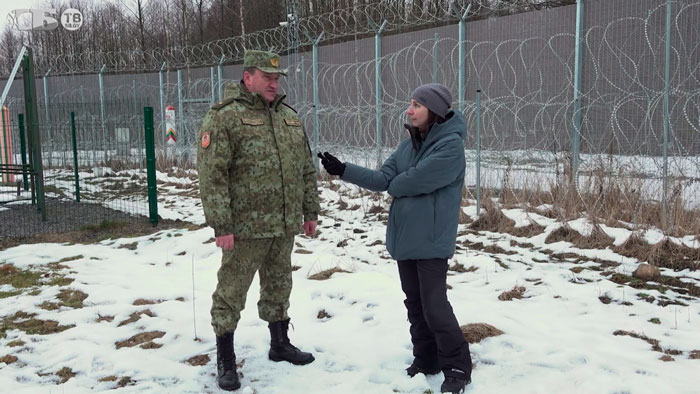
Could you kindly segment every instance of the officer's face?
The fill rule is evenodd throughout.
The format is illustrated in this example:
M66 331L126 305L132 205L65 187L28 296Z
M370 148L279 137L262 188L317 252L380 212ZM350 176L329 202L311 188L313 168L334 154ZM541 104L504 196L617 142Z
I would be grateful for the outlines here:
M428 123L428 118L429 112L428 108L424 106L415 100L411 99L407 112L411 125L420 129L425 129Z
M264 100L269 103L273 101L277 95L278 87L279 74L273 73L267 73L257 69L252 73L244 72L244 81L249 90L253 93L256 93L263 97Z

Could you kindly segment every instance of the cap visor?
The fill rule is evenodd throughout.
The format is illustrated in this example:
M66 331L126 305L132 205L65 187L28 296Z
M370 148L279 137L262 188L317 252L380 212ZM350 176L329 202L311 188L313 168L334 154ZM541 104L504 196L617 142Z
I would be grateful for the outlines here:
M280 74L284 76L287 76L287 70L285 69L274 68L262 67L255 67L262 71L268 73L276 74Z

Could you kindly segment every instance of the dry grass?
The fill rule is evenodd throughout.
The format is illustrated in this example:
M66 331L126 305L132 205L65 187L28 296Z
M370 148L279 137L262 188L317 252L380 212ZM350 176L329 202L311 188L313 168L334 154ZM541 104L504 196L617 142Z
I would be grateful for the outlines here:
M138 311L131 314L129 318L119 323L118 326L119 327L136 322L136 321L140 320L141 316L144 315L151 317L155 317L156 315L151 311L147 309L147 310Z
M502 301L510 301L514 299L522 299L526 290L526 288L522 286L514 286L513 289L509 290L510 291L505 291L498 296L498 299Z
M466 341L471 344L477 343L481 341L486 338L500 335L504 334L504 332L491 325L484 323L471 323L473 324L462 325L460 328Z
M66 382L76 375L77 374L71 370L73 369L66 367L64 367L55 373L60 378L60 382L57 384L62 384Z
M552 243L562 241L569 242L581 249L604 249L613 246L614 239L606 234L599 225L594 225L590 235L584 235L573 229L566 224L550 233L545 240L545 243Z
M486 210L486 213L479 216L479 218L470 224L469 228L476 231L505 232L510 233L515 226L515 222L511 219L504 215L491 198L484 198L482 202L482 208Z
M324 270L309 276L308 279L313 280L326 280L330 279L333 274L336 273L351 273L339 267L335 267L330 269Z
M185 363L186 363L192 366L202 366L207 364L210 362L210 358L207 354L204 354L200 355L194 356L186 360Z
M18 359L16 356L9 354L2 357L0 357L0 363L11 364L17 361Z
M123 347L131 347L148 343L155 339L163 337L165 334L165 332L159 331L149 331L151 332L146 332L135 335L123 341L119 341L115 343L116 348L119 349Z
M621 330L617 330L612 334L615 336L629 336L635 338L640 339L652 345L652 350L664 353L668 355L678 355L683 353L679 350L669 349L665 349L661 347L657 339L650 338L645 335L629 331Z
M0 326L0 338L4 338L6 335L6 331L16 329L24 332L30 335L44 335L57 333L73 327L75 325L59 325L57 321L51 320L42 320L34 318L35 314L30 314L20 311L12 315L4 317Z
M676 243L667 238L655 244L650 244L637 232L631 234L625 242L621 245L613 248L615 252L624 256L635 258L643 262L647 262L658 267L663 267L675 270L682 270L686 269L695 270L700 267L700 248L692 248L682 245Z

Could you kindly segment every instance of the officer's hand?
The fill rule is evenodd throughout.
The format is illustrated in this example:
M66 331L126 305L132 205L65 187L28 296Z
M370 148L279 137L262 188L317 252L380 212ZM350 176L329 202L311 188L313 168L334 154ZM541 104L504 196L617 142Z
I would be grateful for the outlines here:
M317 224L316 221L305 221L303 224L303 229L306 236L311 236L315 234L316 232L316 228Z
M329 174L338 176L342 176L345 170L345 163L342 162L334 156L327 152L324 152L322 155L319 151L318 156L321 160L321 163Z
M229 250L233 249L234 245L234 235L232 234L227 234L229 235L225 235L217 237L216 236L215 243L216 245L224 250Z

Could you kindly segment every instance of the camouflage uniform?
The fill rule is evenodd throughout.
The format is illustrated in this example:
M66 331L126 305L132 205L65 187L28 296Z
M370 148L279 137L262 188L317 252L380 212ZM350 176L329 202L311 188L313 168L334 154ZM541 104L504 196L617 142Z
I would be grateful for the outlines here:
M259 95L249 92L242 81L227 86L223 101L213 106L205 116L200 132L201 143L198 148L197 164L200 180L200 193L207 222L215 231L216 236L233 234L235 238L234 249L224 251L211 311L213 328L217 335L234 331L245 304L246 295L256 271L260 272L261 292L258 310L261 319L272 322L288 319L287 312L292 284L291 257L294 236L300 232L302 221L316 220L320 210L314 165L304 128L295 111L283 102L284 96L279 94L269 105ZM279 56L267 52L248 51L244 60L244 67L253 66L265 72L285 74L279 67Z

